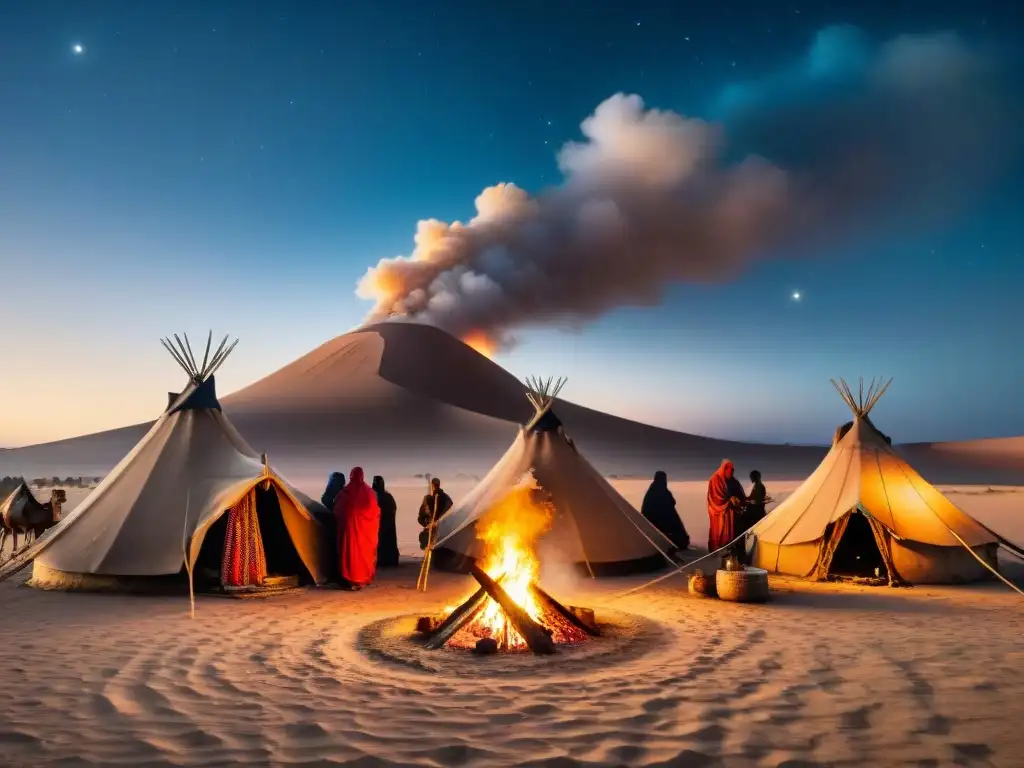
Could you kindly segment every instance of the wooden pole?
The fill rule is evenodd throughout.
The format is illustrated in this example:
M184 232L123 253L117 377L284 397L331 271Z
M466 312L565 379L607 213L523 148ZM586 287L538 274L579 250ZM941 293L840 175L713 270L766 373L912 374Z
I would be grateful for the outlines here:
M421 569L417 583L417 589L422 592L426 592L428 579L432 558L432 551L435 537L438 501L438 495L433 495L433 507L430 522L428 529L428 539L423 560L421 565ZM432 495L431 476L427 473L428 493Z

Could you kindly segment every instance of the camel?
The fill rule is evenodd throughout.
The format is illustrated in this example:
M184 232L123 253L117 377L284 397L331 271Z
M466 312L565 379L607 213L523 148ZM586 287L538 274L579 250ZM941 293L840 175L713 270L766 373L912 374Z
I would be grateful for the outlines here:
M23 482L16 490L0 503L0 555L9 535L12 540L12 557L19 551L18 540L19 534L25 534L22 547L27 546L33 538L37 539L47 530L61 521L61 507L66 501L66 491L62 489L53 489L49 500L41 504Z

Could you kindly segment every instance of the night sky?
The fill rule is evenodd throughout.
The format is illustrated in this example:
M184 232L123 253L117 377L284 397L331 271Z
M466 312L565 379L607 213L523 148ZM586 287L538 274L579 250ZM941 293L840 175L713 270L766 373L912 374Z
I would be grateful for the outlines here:
M174 331L236 333L243 341L218 377L222 393L243 386L363 321L374 304L356 296L356 285L379 260L413 252L417 220L470 220L476 196L494 183L511 182L533 195L565 186L558 150L568 141L583 141L580 124L615 93L637 94L646 106L723 126L722 165L757 154L796 179L825 180L825 193L810 183L787 209L786 227L802 233L757 240L724 278L665 281L654 297L575 316L520 316L506 328L519 343L495 359L517 375L567 375L567 398L642 421L725 438L824 443L847 414L828 377L895 376L875 420L899 442L1024 434L1023 216L1021 60L1011 49L1024 37L1024 10L1009 0L957 2L708 3L518 2L503 8L468 2L17 2L0 0L0 283L5 291L0 334L0 446L39 442L153 418L181 376L156 339ZM926 44L905 77L935 89L930 119L908 124L903 102L874 99L869 80L888 45L908 35ZM829 187L833 166L866 175L868 186ZM843 154L866 135L891 154ZM942 82L951 53L956 65L969 84ZM701 239L729 240L701 219ZM620 263L624 281L647 251Z

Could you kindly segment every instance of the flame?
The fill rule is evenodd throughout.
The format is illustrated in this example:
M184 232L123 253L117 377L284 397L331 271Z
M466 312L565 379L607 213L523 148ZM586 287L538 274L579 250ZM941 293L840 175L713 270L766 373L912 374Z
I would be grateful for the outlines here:
M488 336L484 333L479 331L473 331L462 338L463 343L469 346L476 351L489 359L493 359L494 355L497 350L495 342Z
M477 523L477 537L485 544L485 555L481 559L482 569L499 582L511 599L521 607L538 623L543 623L544 611L529 588L537 578L540 566L533 551L537 542L549 529L553 518L553 510L549 504L539 498L539 488L527 486L520 486L513 489ZM472 636L494 638L502 650L521 650L528 646L508 619L498 603L489 598L483 609L468 628Z

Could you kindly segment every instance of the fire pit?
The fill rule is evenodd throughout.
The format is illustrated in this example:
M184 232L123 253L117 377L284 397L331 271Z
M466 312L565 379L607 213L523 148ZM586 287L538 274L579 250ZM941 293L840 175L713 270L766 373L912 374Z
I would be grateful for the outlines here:
M539 564L535 555L535 543L550 527L553 511L549 498L534 483L515 487L477 523L477 536L484 544L486 556L470 570L480 588L457 607L449 607L439 616L422 616L417 623L417 631L426 637L425 647L434 650L444 647L471 649L483 653L530 650L538 654L554 654L558 645L576 644L600 635L593 610L562 605L537 584Z
M494 579L476 565L471 573L480 585L480 589L459 606L442 617L421 617L417 626L418 631L427 637L425 647L432 650L448 647L470 649L484 653L502 651L530 650L539 654L554 654L557 645L575 644L600 635L593 610L563 605L532 581L528 581L524 590L504 589L504 575Z

